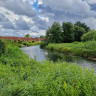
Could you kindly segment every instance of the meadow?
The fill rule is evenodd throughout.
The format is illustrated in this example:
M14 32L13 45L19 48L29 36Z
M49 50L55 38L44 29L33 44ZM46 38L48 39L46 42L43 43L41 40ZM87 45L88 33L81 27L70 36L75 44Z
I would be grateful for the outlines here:
M50 50L55 51L61 52L65 54L72 54L72 55L85 57L89 59L95 60L96 56L96 41L88 41L86 42L80 42L66 43L61 43L55 44L57 43L51 43L46 46L45 47L45 48Z
M95 70L82 68L78 65L65 62L59 62L45 61L41 63L28 57L28 56L21 51L19 47L15 46L15 43L10 43L6 41L6 49L5 53L2 54L0 58L0 96L96 96L96 74L95 76L94 71ZM51 46L51 43L50 45L47 46ZM54 45L55 47L55 44ZM83 47L83 44L82 45Z

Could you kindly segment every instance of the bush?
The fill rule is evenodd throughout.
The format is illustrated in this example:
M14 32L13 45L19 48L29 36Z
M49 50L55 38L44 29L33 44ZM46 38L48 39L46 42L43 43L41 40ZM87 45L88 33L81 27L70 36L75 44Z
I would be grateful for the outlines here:
M43 42L40 44L40 48L43 48L48 45L48 42Z
M5 53L6 48L5 44L1 39L0 42L0 57L2 53Z
M89 32L84 34L81 38L82 41L87 41L96 40L96 31L94 30L93 30L89 31Z
M21 44L16 45L20 48L22 48L24 46Z

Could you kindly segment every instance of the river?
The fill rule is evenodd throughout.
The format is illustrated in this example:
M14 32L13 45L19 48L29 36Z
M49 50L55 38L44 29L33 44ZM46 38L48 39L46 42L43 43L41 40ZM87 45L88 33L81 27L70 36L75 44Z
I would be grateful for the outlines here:
M78 56L65 55L60 53L47 50L39 48L41 47L39 46L32 46L30 47L25 47L21 48L24 52L25 53L30 57L37 60L37 61L41 62L47 60L54 61L55 62L59 60L62 62L63 61L74 63L76 63L80 65L80 66L84 66L86 68L93 68L95 71L96 74L96 61L89 60Z

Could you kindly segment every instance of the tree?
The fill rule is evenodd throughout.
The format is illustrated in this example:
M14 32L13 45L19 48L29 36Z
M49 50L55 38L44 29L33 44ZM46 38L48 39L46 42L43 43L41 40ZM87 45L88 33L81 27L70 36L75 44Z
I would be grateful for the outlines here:
M62 35L61 37L62 34L61 27L59 23L55 22L54 22L52 26L51 25L51 29L50 26L46 32L46 37L47 37L49 42L54 43L61 43L62 41Z
M83 34L83 36L81 38L82 41L90 41L95 40L96 42L96 30L92 30L87 33Z
M62 34L63 42L68 43L66 42L70 43L68 42L73 42L74 40L73 25L73 24L69 22L65 22L67 23L63 22L62 27Z
M83 27L84 28L87 33L90 29L85 23L80 23L82 22L78 21L73 25L76 25L80 27Z
M76 27L75 25L73 29L74 31L74 40L77 41L81 41L81 36L85 33L86 33L85 29L82 27L80 27L76 25Z
M45 38L45 36L41 35L40 38Z
M31 38L30 34L26 34L26 36L24 37Z

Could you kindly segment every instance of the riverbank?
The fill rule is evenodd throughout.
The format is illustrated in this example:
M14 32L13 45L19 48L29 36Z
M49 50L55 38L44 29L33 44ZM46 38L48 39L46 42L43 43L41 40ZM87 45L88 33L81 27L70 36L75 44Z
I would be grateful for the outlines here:
M3 96L96 96L96 75L94 75L94 70L82 68L76 64L73 64L65 62L59 62L59 61L55 63L53 62L47 61L40 63L30 58L20 50L17 46L13 46L12 44L7 44L6 48L6 52L0 57L0 95Z
M96 41L90 41L86 42L79 42L67 43L53 44L55 43L47 45L45 48L50 50L60 52L66 54L71 54L77 56L85 57L92 60L96 60Z

